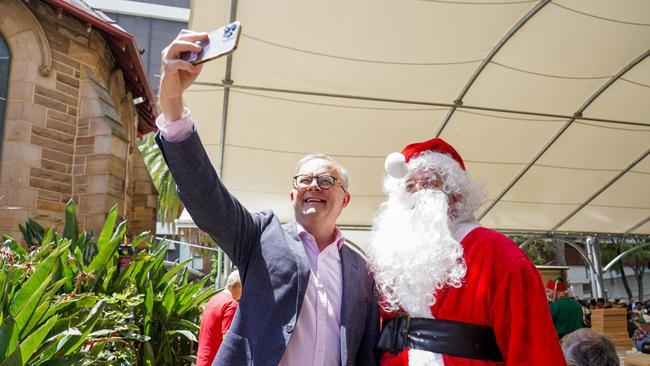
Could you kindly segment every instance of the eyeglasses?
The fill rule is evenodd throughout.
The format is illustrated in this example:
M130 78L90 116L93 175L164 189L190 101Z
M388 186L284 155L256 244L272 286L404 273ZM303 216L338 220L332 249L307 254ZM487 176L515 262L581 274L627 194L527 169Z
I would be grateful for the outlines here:
M439 178L433 173L429 174L422 174L416 178L412 177L407 179L403 183L403 189L409 192L413 192L422 189L428 189L439 188L441 182Z
M340 180L333 176L329 175L324 175L314 176L302 174L293 177L293 185L295 189L303 189L308 188L315 179L317 184L321 189L327 190L331 189L334 185L338 185L342 188L344 192L346 191L343 185Z

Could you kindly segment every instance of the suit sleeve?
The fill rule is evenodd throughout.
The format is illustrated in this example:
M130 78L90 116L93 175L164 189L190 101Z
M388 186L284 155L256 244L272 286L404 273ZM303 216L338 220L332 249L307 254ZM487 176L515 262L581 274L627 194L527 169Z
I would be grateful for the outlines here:
M501 280L498 290L494 295L492 314L494 314L494 321L493 326L499 347L501 350L507 366L567 365L565 361L551 318L540 274L531 262L524 258L520 258L510 267Z
M197 226L210 235L238 267L242 272L242 281L244 278L248 256L252 247L258 240L261 232L258 215L252 215L235 197L231 195L220 180L203 147L198 134L195 132L186 139L180 142L169 142L162 139L159 132L156 136L156 141L171 172L176 182L180 198Z
M380 352L374 348L379 340L380 322L380 318L377 291L374 281L370 281L370 288L368 292L371 297L367 303L368 309L367 314L366 325L359 349L356 356L356 365L379 365Z

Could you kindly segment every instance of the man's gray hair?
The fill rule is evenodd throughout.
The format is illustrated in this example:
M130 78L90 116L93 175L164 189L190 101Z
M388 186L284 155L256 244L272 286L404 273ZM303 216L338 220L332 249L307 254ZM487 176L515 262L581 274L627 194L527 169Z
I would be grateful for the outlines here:
M238 285L242 286L241 285L241 282L238 270L235 270L229 274L227 278L226 285L226 289L230 289Z
M590 366L594 365L603 366L619 366L620 364L615 346L611 339L594 331L589 328L582 328L564 336L561 341L561 345L568 365L573 366Z
M346 191L349 191L350 178L346 169L340 164L335 160L329 156L321 153L311 154L307 155L301 159L298 163L296 167L295 174L297 174L304 165L308 162L314 160L324 160L328 161L333 164L337 171L341 179L341 182Z

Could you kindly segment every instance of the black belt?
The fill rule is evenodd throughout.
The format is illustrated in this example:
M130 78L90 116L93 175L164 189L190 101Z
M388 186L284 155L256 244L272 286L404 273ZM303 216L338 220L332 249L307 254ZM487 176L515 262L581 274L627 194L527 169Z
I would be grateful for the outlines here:
M454 321L422 318L411 318L406 314L402 313L386 322L383 327L377 347L378 349L395 353L403 351L405 347L458 357L489 361L504 361L496 341L494 330L490 327Z

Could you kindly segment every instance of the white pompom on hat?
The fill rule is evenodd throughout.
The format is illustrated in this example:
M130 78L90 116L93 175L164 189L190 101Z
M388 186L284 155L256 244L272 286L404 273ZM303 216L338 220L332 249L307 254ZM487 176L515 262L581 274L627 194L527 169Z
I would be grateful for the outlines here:
M393 152L386 157L385 164L385 171L391 176L398 179L406 175L408 171L408 166L405 160L405 156L402 154L397 152Z
M395 152L388 155L385 161L385 171L391 176L398 179L404 177L408 172L408 163L410 159L416 157L423 152L428 151L433 151L450 155L452 159L456 161L464 171L465 169L464 162L458 153L450 144L439 138L436 138L426 141L407 145L400 153Z

